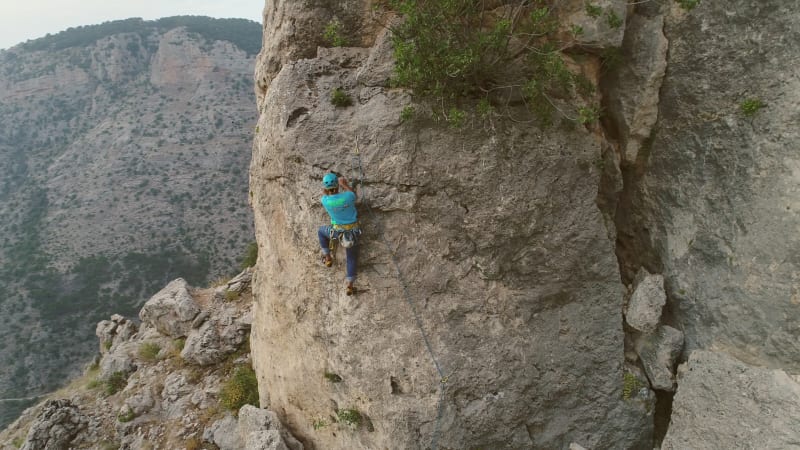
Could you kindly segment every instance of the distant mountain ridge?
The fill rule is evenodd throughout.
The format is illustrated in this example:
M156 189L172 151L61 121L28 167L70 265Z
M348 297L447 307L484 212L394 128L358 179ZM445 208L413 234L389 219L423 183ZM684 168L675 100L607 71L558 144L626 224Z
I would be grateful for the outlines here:
M73 27L55 34L32 40L19 44L24 51L60 50L72 47L79 47L91 45L98 40L115 34L126 33L137 33L141 35L154 32L163 32L180 27L185 27L188 32L200 34L209 41L217 40L230 42L251 55L257 54L261 47L261 24L245 19L217 19L201 16L173 16L145 22L142 18L132 18L105 22L101 24Z
M256 110L253 99L252 70L261 39L261 25L247 20L180 16L151 21L130 19L71 29L0 51L0 248L0 367L0 398L19 398L49 390L84 366L94 349L94 322L114 312L134 315L144 300L169 280L180 276L197 285L230 271L253 238L251 211L248 206L247 169ZM0 416L0 427L7 424L24 405L5 403Z

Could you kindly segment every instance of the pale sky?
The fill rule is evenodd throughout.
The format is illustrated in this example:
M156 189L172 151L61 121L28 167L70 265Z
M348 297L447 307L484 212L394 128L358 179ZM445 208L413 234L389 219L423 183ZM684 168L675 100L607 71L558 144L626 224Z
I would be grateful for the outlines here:
M42 37L49 33L53 34L71 27L97 24L107 21L139 17L149 20L178 15L199 15L220 18L243 18L262 23L261 14L266 0L0 0L0 49L5 49L28 40Z

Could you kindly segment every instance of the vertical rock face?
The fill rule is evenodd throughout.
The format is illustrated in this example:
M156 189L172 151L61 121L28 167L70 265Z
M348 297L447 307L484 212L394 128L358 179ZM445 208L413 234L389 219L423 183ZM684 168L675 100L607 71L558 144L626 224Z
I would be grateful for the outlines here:
M667 72L661 90L658 119L648 143L644 144L630 179L635 185L631 203L623 204L617 225L625 243L637 242L629 247L628 260L664 274L671 322L684 330L687 350L715 347L748 362L800 371L800 262L798 258L800 219L800 140L798 106L800 102L800 78L792 63L800 58L800 13L795 4L775 0L762 2L703 2L688 13L670 1L664 32L670 43ZM748 115L743 107L757 102L765 106Z
M661 447L666 450L676 450L690 448L717 448L721 449L738 448L780 449L797 448L800 438L800 385L783 371L752 367L723 354L699 350L692 353L688 361L681 371L679 382L680 389L675 397L671 427Z
M253 360L259 379L262 407L270 407L309 448L427 448L435 438L441 448L564 448L573 442L590 448L649 446L647 411L622 400L622 293L613 247L595 202L599 180L600 137L583 129L542 131L530 126L503 126L494 133L472 128L456 131L429 122L400 123L400 112L412 101L406 91L387 88L392 49L382 37L372 48L320 50L314 59L286 59L275 77L265 79L251 170L251 185L259 254L253 288L256 299L252 335ZM360 245L358 296L344 296L343 253L331 270L320 266L315 228L328 220L319 202L322 174L331 169L355 177L360 162L365 170L359 212L364 233ZM292 26L291 16L278 21L267 4L265 39L281 39L281 28ZM352 107L336 108L329 97L339 87L355 100ZM355 427L333 422L354 410L361 415ZM268 74L270 56L262 53L256 75ZM421 326L445 378L437 372L424 342ZM439 384L446 388L438 421ZM361 10L359 2L346 2L346 8ZM352 152L358 135L360 159Z

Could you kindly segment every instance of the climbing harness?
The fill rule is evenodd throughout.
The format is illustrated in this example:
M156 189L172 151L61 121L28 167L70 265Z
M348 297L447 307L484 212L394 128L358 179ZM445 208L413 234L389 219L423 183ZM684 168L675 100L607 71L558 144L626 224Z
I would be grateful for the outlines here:
M388 251L399 282L401 286L404 299L410 308L431 359L440 379L439 386L440 393L437 405L437 412L431 444L431 450L437 450L441 422L443 415L448 379L438 360L430 342L419 313L409 291L395 254L382 228L380 228L374 212L368 204L366 190L363 184L364 172L358 142L358 136L356 136L355 154L351 161L351 171L353 170L356 162L359 172L358 183L361 187L361 193L362 203L366 208L371 220L375 225L382 242Z
M347 248L352 248L357 243L358 237L362 234L358 221L357 223L341 225L335 224L328 227L329 243L329 249L334 253L336 245L335 242L338 240L342 247Z

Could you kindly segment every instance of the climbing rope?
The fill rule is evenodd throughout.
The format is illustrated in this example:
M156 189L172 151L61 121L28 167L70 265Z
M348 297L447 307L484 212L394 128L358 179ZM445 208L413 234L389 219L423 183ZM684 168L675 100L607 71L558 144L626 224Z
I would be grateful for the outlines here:
M410 308L431 359L440 379L439 387L440 393L437 405L437 412L431 444L431 450L437 450L438 442L448 379L433 349L414 301L409 291L395 254L383 230L376 219L376 215L368 203L366 189L363 184L364 173L357 136L354 155L351 159L351 173L354 173L357 164L358 176L358 183L361 189L362 204L367 208L371 221L375 224L379 237L389 253L393 265L399 282L401 286L404 299Z

